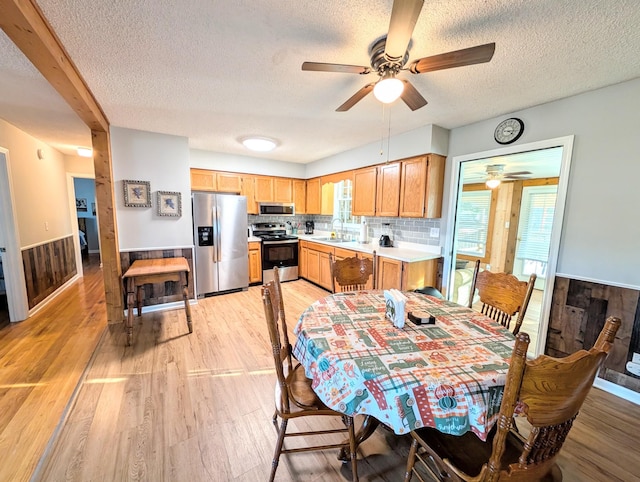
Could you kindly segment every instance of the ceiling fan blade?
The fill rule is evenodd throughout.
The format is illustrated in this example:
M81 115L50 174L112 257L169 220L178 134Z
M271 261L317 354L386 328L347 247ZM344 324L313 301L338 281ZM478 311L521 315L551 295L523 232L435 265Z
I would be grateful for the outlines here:
M394 0L388 32L385 47L385 56L395 59L400 59L404 57L424 2L424 0Z
M358 90L355 94L339 107L335 110L338 112L343 112L347 111L368 94L373 90L375 83L371 83Z
M533 173L529 171L518 171L516 172L510 172L504 173L504 176L509 176L507 177L514 176L530 175Z
M409 81L403 80L404 85L404 89L401 95L402 99L411 110L414 111L428 104L426 100Z
M417 74L434 71L481 63L489 62L492 58L495 50L495 42L459 50L423 58L412 62L409 69L412 73Z
M363 74L367 74L371 72L371 68L362 66L349 65L343 64L322 63L312 62L303 62L302 67L302 71L318 71L331 72L346 73Z

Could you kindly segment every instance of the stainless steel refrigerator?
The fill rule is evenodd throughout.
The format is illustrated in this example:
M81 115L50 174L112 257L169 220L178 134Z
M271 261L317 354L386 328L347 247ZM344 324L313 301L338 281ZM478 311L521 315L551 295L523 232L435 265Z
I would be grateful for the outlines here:
M194 192L192 196L195 255L195 270L197 297L201 298L207 295L227 291L247 288L249 279L248 268L248 253L247 202L244 196Z

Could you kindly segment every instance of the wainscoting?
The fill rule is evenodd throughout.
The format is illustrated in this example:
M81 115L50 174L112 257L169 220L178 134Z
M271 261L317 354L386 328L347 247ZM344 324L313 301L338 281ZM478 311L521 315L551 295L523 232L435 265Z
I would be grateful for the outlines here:
M633 353L640 353L640 290L611 286L603 284L560 277L556 277L553 295L547 340L546 353L552 356L564 356L583 348L588 349L592 347L608 316L616 316L622 319L622 325L617 334L615 343L605 363L605 368L599 373L599 377L640 393L640 378L626 371L626 362L632 359Z
M134 261L140 259L154 259L161 258L182 257L186 258L191 271L188 276L189 292L189 299L195 298L194 291L193 272L193 254L191 248L179 248L175 249L134 251L120 253L122 273L125 273ZM145 290L144 297L143 306L148 306L178 301L182 301L182 291L178 282L167 282L145 285L143 289ZM126 307L126 288L124 294L125 300L124 304Z
M73 236L64 238L26 249L22 251L29 310L34 307L45 299L77 274Z

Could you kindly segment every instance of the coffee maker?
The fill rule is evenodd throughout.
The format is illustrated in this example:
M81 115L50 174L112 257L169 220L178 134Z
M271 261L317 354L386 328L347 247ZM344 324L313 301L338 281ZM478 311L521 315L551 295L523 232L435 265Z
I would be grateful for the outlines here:
M305 234L313 234L315 226L314 221L306 221L305 224Z

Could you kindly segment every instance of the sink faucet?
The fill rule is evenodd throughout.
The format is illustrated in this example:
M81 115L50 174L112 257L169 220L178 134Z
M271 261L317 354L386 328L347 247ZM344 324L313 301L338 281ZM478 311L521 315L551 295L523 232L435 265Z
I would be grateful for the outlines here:
M334 226L336 221L340 222L340 228L339 235L339 239L343 239L344 238L344 234L343 232L344 228L344 224L342 220L338 218L334 218L331 223L332 229L333 232Z

